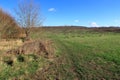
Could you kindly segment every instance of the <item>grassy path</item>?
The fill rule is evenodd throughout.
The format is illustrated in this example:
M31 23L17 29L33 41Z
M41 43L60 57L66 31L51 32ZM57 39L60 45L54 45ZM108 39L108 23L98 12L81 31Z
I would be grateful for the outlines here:
M62 57L65 58L66 62L67 70L71 76L66 76L68 75L67 73L65 77L64 75L64 79L67 80L81 79L82 80L96 80L103 79L107 80L114 79L119 80L120 78L120 66L119 62L120 58L119 54L120 54L118 45L117 45L119 42L117 38L117 36L104 36L100 38L98 37L92 37L93 41L88 39L88 37L84 38L84 42L75 41L77 40L72 38L66 39L65 39L59 36L55 36L53 37L56 42L56 43L59 47L60 52ZM109 46L111 42L113 42L113 46ZM114 40L115 38L116 42L114 42ZM81 38L80 40L82 40ZM102 45L103 44L105 45ZM113 48L115 49L112 49Z

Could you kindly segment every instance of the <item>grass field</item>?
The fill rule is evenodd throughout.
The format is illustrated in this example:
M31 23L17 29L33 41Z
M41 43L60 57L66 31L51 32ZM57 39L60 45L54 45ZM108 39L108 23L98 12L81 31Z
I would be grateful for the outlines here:
M48 39L53 41L56 50L54 55L56 56L53 61L50 61L40 56L35 60L33 58L38 55L34 55L36 54L30 55L24 55L16 56L14 55L13 57L15 61L14 65L12 66L7 65L1 62L0 67L0 79L6 80L9 79L13 79L17 77L18 79L23 80L38 80L36 79L45 80L120 80L120 33L110 32L100 32L85 30L63 30L59 29L61 30L46 30L42 32L38 31L34 31L31 35L32 39L36 40L39 39ZM25 61L23 62L19 61L21 60L21 56L24 57ZM46 65L49 65L47 69L44 69ZM40 71L41 68L43 68L43 72ZM41 76L45 76L43 77L41 79ZM32 61L31 59L32 57Z

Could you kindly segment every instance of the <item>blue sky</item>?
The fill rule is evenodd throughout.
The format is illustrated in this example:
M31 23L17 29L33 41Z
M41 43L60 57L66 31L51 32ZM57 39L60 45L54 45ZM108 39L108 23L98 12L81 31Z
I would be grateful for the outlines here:
M40 4L41 8L41 11L45 18L43 25L50 26L68 25L86 26L91 27L97 26L95 27L104 26L120 26L120 0L33 0L37 3ZM0 7L1 7L12 14L14 17L14 8L16 8L18 0L0 0Z

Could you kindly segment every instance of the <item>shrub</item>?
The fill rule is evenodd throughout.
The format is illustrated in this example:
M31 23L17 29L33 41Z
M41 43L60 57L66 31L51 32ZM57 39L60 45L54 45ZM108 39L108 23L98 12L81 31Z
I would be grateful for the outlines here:
M13 64L13 60L9 57L4 57L4 63L8 64L6 65L12 66Z
M13 17L9 16L11 15L1 9L0 10L0 30L1 38L8 39L12 39L10 38L14 39L19 38L21 33L22 33L22 30L17 24Z
M25 60L23 56L21 55L20 54L17 58L18 61L20 62L24 62Z

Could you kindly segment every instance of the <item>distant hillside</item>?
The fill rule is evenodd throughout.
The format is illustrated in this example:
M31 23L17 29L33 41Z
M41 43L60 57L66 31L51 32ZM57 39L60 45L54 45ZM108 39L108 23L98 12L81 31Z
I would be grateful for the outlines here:
M75 30L86 30L90 31L103 32L120 32L120 27L92 27L78 26L45 26L41 27L33 27L32 30L39 31L39 29L41 29L51 31L59 31L57 32L62 31Z

